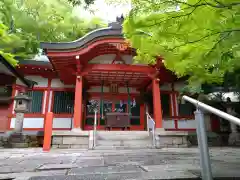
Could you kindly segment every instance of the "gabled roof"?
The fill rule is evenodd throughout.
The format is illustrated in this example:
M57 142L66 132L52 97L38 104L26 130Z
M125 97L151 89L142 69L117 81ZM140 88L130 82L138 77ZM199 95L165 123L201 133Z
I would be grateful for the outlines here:
M45 66L51 68L52 68L52 64L50 62L46 61L41 61L37 60L39 61L32 59L34 60L19 60L19 65L32 65L41 66Z
M21 80L23 84L24 83L26 86L31 87L33 86L33 82L30 81L24 78L24 76L19 73L18 72L2 55L0 55L0 62L12 73L15 77L19 78L20 82Z
M123 17L119 17L121 18L117 18L117 21L109 24L107 28L103 28L95 30L76 40L71 42L57 42L59 43L53 42L44 42L40 43L40 47L43 49L60 50L72 49L79 48L90 42L103 37L122 37L123 39L122 28Z

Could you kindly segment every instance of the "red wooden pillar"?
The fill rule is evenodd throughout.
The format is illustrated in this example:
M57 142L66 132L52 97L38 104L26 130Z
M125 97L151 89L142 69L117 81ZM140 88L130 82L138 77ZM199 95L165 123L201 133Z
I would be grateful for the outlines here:
M75 91L75 95L74 112L74 129L79 128L77 129L82 129L81 124L82 126L82 120L83 116L81 115L83 115L82 110L83 99L82 95L83 81L82 83L83 79L82 76L77 76L76 81Z
M43 147L43 151L50 151L51 145L52 129L53 118L53 114L52 112L48 112L46 116L44 130L44 138Z
M153 112L156 125L156 128L160 128L164 127L162 125L162 112L161 101L160 92L159 81L155 79L152 81L152 85L153 101Z

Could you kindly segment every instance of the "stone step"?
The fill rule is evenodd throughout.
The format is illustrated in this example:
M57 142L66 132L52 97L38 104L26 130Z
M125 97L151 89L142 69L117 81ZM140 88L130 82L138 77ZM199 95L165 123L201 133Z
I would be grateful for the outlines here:
M97 146L93 149L96 150L122 150L137 149L149 149L153 147L151 146Z
M143 146L143 147L147 145L151 145L151 141L149 140L120 140L114 141L116 140L112 141L114 140L97 140L97 146Z
M143 134L147 135L148 133L148 131L96 131L100 134L104 134L103 135L107 134L110 135L108 134L121 135L134 135L132 134L139 135L143 135Z
M104 131L98 131L97 134L97 138L103 140L141 140L145 139L143 140L148 140L149 138L149 133L145 131L108 131L102 132Z

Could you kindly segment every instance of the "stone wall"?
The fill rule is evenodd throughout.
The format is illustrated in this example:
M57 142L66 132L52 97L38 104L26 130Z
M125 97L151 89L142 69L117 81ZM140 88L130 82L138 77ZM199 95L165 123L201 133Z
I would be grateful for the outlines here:
M187 136L175 136L173 135L169 136L171 135L166 136L158 135L156 138L156 147L159 148L169 147L172 148L178 148L189 147L190 145L189 141L187 140Z
M52 140L52 148L61 148L65 149L66 148L70 148L75 149L73 148L82 149L88 149L89 143L89 136L85 136L83 135L79 136L59 135L53 135Z
M207 138L209 147L210 146L218 146L216 147L223 146L228 146L228 143L229 133L221 133L207 132ZM187 136L189 143L190 141L191 146L197 146L198 144L197 138L197 134L196 133L192 133L188 135L188 138ZM236 144L235 146L240 146L240 144Z
M37 147L42 147L43 143L43 136L31 135L24 135L21 137L21 141L22 142L18 143L18 138L20 137L14 137L10 135L3 134L1 135L0 136L0 147L5 148L20 148Z

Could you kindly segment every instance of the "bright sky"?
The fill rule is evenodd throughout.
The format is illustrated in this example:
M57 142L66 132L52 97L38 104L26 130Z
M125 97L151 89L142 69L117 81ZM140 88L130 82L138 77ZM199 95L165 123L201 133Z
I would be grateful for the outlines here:
M94 14L92 14L86 11L81 11L80 15L84 16L89 17L93 16L100 17L105 20L109 22L111 22L115 21L117 16L121 16L123 13L124 15L128 13L131 7L131 5L130 4L126 4L114 6L115 5L109 5L103 0L96 0L95 4L91 7L94 10Z
M131 8L130 4L120 5L117 6L111 5L106 4L104 0L96 0L95 3L92 8L94 10L94 14L89 13L88 11L84 11L81 9L80 8L76 9L76 13L78 13L81 17L84 16L87 18L94 17L100 17L108 22L112 22L116 21L116 17L119 16L127 14ZM47 57L45 56L40 56L36 55L35 59L38 60L45 61L49 61Z

